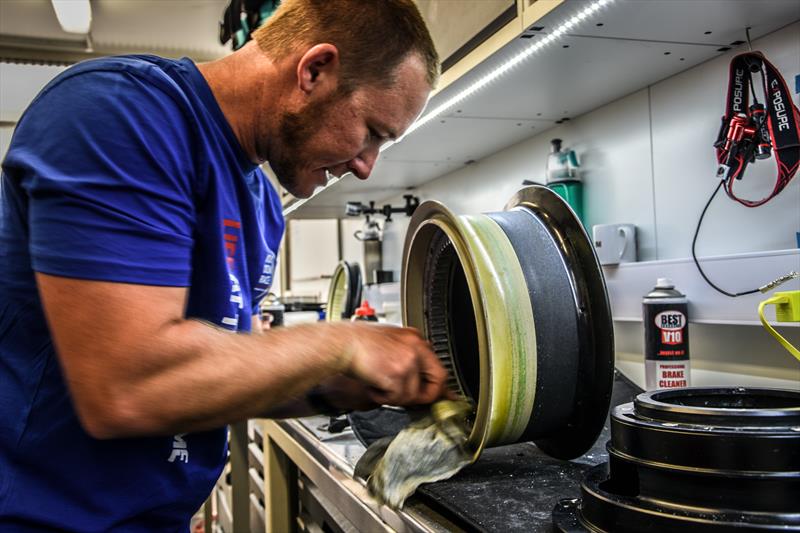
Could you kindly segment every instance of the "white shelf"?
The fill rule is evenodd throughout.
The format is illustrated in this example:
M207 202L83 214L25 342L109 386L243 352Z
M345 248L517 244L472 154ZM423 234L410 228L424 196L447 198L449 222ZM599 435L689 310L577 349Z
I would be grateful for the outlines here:
M758 304L770 295L759 293L733 298L718 293L703 280L691 258L671 260L627 263L612 267L603 267L614 320L623 322L642 321L642 298L652 289L658 277L668 277L674 281L676 288L688 296L690 322L705 324L738 325L760 325L757 313ZM795 249L697 258L708 277L718 285L732 292L756 288L792 271L800 271L800 249ZM795 279L779 287L776 291L800 290L800 280ZM767 316L770 320L774 319L774 309L767 308ZM800 327L800 324L782 324L783 327Z
M744 38L744 26L750 26L753 40L799 19L797 0L696 0L691 2L672 0L634 1L616 0L522 64L457 106L384 151L369 180L365 182L346 176L322 190L311 199L293 202L286 215L300 218L344 218L344 204L348 200L381 202L549 129L559 120L578 116L722 54L719 49ZM544 27L543 32L522 31L522 36L535 35L530 39L518 37L432 97L428 109L432 109L533 42L586 5L579 0L568 0L535 23Z

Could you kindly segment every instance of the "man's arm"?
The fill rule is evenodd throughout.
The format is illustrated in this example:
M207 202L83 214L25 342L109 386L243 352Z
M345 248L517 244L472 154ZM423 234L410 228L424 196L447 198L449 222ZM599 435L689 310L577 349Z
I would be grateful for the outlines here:
M338 374L327 379L314 388L323 396L331 408L348 411L373 409L381 405L371 399L369 387L358 381L342 374ZM291 418L309 416L319 413L308 401L307 395L303 395L272 407L267 412L257 415L261 418ZM262 320L260 316L257 314L252 316L251 330L252 334L259 335L271 329L270 324Z
M357 380L374 403L411 404L430 403L443 394L446 373L425 341L411 329L346 323L299 326L277 329L258 335L237 335L197 320L183 320L187 289L80 280L37 273L37 281L51 332L77 412L86 430L98 439L204 430L264 414L303 394L311 387L341 375Z

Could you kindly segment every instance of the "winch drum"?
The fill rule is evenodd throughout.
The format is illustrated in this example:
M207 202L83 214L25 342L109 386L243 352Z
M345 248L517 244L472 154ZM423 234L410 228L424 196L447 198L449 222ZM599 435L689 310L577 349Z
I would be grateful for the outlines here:
M432 343L438 356L451 372L450 388L476 403L469 444L477 457L484 447L532 440L547 454L564 459L580 456L592 446L603 426L608 409L613 373L613 329L602 272L584 228L566 203L547 188L534 186L522 190L513 197L504 211L470 216L456 216L438 202L423 202L412 218L405 243L402 286L404 324L419 329Z

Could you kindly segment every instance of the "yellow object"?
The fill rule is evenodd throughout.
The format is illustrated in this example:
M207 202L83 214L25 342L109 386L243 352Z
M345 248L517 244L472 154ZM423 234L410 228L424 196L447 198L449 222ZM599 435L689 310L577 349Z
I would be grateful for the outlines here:
M776 292L772 297L759 303L758 312L762 324L769 333L791 354L800 361L800 350L793 346L768 323L764 315L764 307L771 304L776 306L776 321L781 322L800 322L800 291Z
M475 403L476 414L466 448L474 453L475 461L485 447L514 443L522 436L533 413L537 374L537 348L533 312L524 274L515 250L507 236L496 222L486 215L457 216L440 203L430 200L419 206L412 217L406 239L402 280L404 325L416 328L430 338L431 333L426 322L428 300L414 296L424 294L423 280L427 257L438 236L443 233L452 245L464 270L474 309L478 335L480 386ZM447 352L452 359L454 353L451 347ZM466 397L465 390L459 390L460 395Z

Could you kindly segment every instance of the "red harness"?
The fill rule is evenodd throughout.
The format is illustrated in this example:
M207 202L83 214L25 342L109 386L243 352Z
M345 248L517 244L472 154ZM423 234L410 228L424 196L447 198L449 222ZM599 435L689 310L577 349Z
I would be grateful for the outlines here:
M718 165L717 176L724 181L724 188L729 197L748 207L756 207L766 203L782 191L796 174L800 160L800 113L792 101L790 91L778 70L759 52L750 52L735 56L731 62L725 113L717 140L715 144ZM778 173L773 191L765 198L756 201L738 198L733 191L734 180L742 179L747 164L759 159L768 159L772 148L777 163ZM766 101L763 105L756 98L752 76L756 72L760 72ZM750 106L750 93L754 103Z

